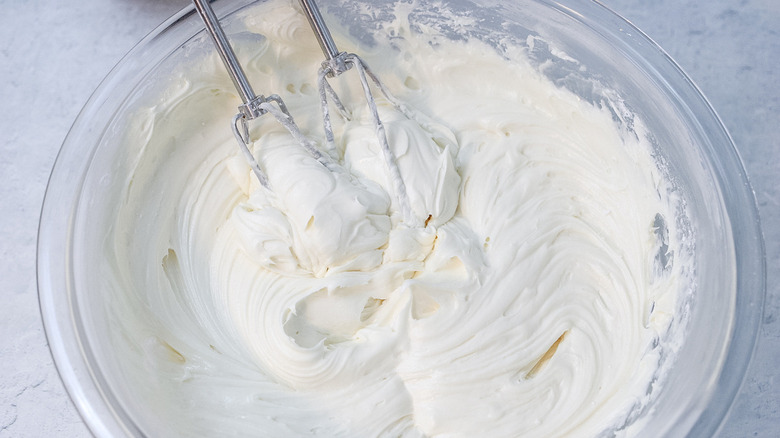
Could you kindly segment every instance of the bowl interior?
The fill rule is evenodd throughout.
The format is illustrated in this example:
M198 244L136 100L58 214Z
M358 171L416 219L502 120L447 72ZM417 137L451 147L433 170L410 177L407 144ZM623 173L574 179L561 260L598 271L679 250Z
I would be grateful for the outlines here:
M697 89L660 48L620 17L596 3L581 1L562 3L541 1L497 2L450 1L445 7L451 16L471 17L464 21L443 20L425 13L431 5L418 0L409 18L435 27L453 39L478 38L501 50L508 45L523 47L534 64L551 80L597 106L610 109L615 122L650 141L660 171L671 183L677 203L677 236L695 259L690 289L682 291L672 333L686 332L674 356L661 366L669 368L664 381L658 382L656 400L650 409L638 411L626 427L639 436L710 436L718 428L741 382L752 351L764 293L763 251L755 204L740 161L723 126ZM69 133L52 174L42 214L39 247L39 285L44 322L58 369L85 420L96 435L159 435L173 432L127 377L125 365L117 361L116 349L127 348L121 336L123 320L144 320L144 315L126 316L121 297L107 293L116 274L105 256L106 241L116 222L116 209L139 156L150 151L118 147L129 129L125 122L133 111L171 89L171 74L186 75L191 61L212 51L198 17L188 7L148 36L113 71L90 100ZM395 13L395 1L373 1L373 14L351 20L357 2L322 2L321 8L368 48L374 32L382 32L382 18ZM247 1L219 1L215 5L218 15L232 14L222 21L230 35L244 32L244 19L253 9ZM232 115L233 107L216 109Z

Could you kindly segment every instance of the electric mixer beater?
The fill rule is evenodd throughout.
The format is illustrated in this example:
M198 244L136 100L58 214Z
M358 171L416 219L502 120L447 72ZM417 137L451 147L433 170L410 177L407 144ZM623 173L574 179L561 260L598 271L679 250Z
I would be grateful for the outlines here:
M404 222L410 226L420 226L419 220L412 213L408 194L395 157L389 145L384 125L379 116L377 105L370 88L369 78L391 104L399 111L411 119L413 115L390 94L387 89L361 58L355 54L339 51L314 0L300 0L301 5L326 58L318 72L318 82L322 116L329 152L335 150L334 136L329 107L329 99L346 120L351 116L327 80L354 68L358 73L365 98L368 105L383 159L387 167ZM207 0L193 0L196 7L243 102L232 121L232 129L242 152L262 186L271 189L267 177L248 147L252 142L249 135L248 122L268 113L275 117L306 150L325 167L333 171L343 171L331 156L320 151L313 141L307 138L297 125L280 96L275 94L267 96L255 94L214 12Z

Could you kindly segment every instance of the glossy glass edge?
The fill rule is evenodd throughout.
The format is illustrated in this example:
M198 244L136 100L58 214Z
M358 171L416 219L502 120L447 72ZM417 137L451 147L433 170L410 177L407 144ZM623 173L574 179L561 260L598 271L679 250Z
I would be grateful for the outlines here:
M698 114L697 121L710 120L715 130L707 130L709 138L720 137L718 141L712 141L714 156L728 157L728 160L719 160L720 166L711 165L720 186L731 226L737 266L735 314L728 349L713 391L713 396L686 435L690 437L712 437L720 430L743 384L749 365L755 352L766 293L766 271L765 248L756 198L748 177L743 161L731 137L721 119L701 90L676 61L656 42L627 19L597 0L588 1L602 10L594 8L593 12L606 20L588 19L602 27L610 16L625 25L627 39L641 38L648 45L640 46L626 42L636 50L648 64L657 65L666 64L689 89L671 90L685 97L684 104L692 114ZM747 210L735 207L740 205L750 206Z
M92 434L96 436L143 436L142 432L130 422L121 408L110 402L93 367L94 361L88 359L89 353L80 334L80 328L74 317L77 311L72 295L72 280L68 271L72 248L69 240L73 230L73 219L78 205L63 205L61 200L77 200L88 161L86 156L79 155L84 151L73 148L66 150L65 146L73 142L73 138L85 122L98 112L108 97L106 91L126 75L124 67L132 61L138 52L156 40L175 24L195 13L193 5L188 5L165 21L139 41L112 69L96 88L78 115L65 138L56 158L48 180L39 218L36 260L36 272L39 306L45 335L54 364L69 397ZM69 188L59 186L55 182L75 179L80 181Z

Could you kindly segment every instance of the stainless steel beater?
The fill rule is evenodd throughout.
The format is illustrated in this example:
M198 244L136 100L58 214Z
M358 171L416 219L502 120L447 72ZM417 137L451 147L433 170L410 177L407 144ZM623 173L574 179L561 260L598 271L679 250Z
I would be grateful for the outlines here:
M203 21L209 34L212 39L233 83L243 102L238 108L238 113L232 118L232 129L241 150L259 181L266 188L270 188L267 177L260 167L249 148L250 140L247 122L268 113L275 117L310 154L330 170L335 171L337 166L329 157L321 152L312 141L301 132L280 96L276 94L265 96L255 94L213 10L210 5L208 0L193 0L196 9Z
M299 0L326 58L318 72L318 81L323 121L329 152L336 150L329 109L329 98L346 120L350 118L349 113L327 80L355 67L359 75L366 100L370 110L381 152L387 167L403 220L409 226L421 226L412 213L406 188L394 155L389 145L384 126L379 116L376 102L370 89L368 77L393 106L409 118L413 118L409 110L395 99L362 59L355 54L339 51L316 5L313 0ZM270 189L268 180L249 148L251 142L247 122L270 112L311 155L331 171L344 171L330 155L322 153L313 142L306 137L296 124L280 96L276 94L265 96L255 94L216 16L207 0L193 0L196 9L204 22L222 60L243 102L232 121L232 129L241 150L261 184Z
M379 144L399 205L404 222L411 226L419 226L419 222L412 213L408 195L396 159L389 145L384 125L379 116L376 102L370 89L368 77L393 106L408 118L415 119L410 111L392 96L384 85L368 66L358 55L339 51L325 22L314 0L300 0L300 3L326 58L318 72L318 82L322 116L329 152L335 151L334 133L330 117L328 98L330 98L343 117L349 119L350 115L329 83L327 79L338 76L354 67L358 72L365 98L369 108Z

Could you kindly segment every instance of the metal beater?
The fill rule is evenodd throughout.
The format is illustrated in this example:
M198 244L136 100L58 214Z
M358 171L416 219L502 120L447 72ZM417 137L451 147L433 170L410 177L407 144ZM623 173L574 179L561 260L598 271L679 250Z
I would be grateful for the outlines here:
M270 188L267 177L249 149L251 141L249 135L248 122L268 113L275 117L306 150L316 159L329 169L335 171L337 166L328 156L320 152L316 145L301 132L280 96L276 94L266 96L256 95L248 81L244 72L208 0L193 0L196 9L203 21L229 74L231 79L243 102L238 108L238 113L232 118L232 129L241 150L259 181L266 188Z
M350 115L329 83L327 78L333 78L354 67L359 76L375 129L380 148L389 173L404 222L410 226L420 225L412 213L405 185L393 153L389 145L384 126L379 116L376 102L370 89L368 77L395 108L408 117L413 118L409 110L395 99L362 59L355 54L339 51L314 0L299 0L326 58L318 72L318 83L324 129L329 150L335 151L334 135L330 117L329 98L344 118L349 119ZM266 188L270 188L267 178L249 149L250 140L247 122L270 112L311 155L331 171L342 171L330 155L322 153L313 142L306 137L295 123L281 97L275 94L267 96L255 94L210 5L208 0L193 0L196 7L243 102L232 121L232 129L242 151L261 184Z
M393 106L409 118L413 118L406 107L402 105L392 96L384 85L359 56L353 53L340 52L335 43L314 0L300 0L300 3L326 58L318 72L318 82L324 128L329 149L335 151L334 136L330 116L328 98L330 98L343 117L349 119L350 115L326 79L335 77L354 67L358 73L366 101L369 107L377 138L395 190L404 222L412 226L419 225L412 213L406 188L398 167L396 159L389 145L384 126L379 116L377 106L369 85L368 78L370 78L376 86Z

